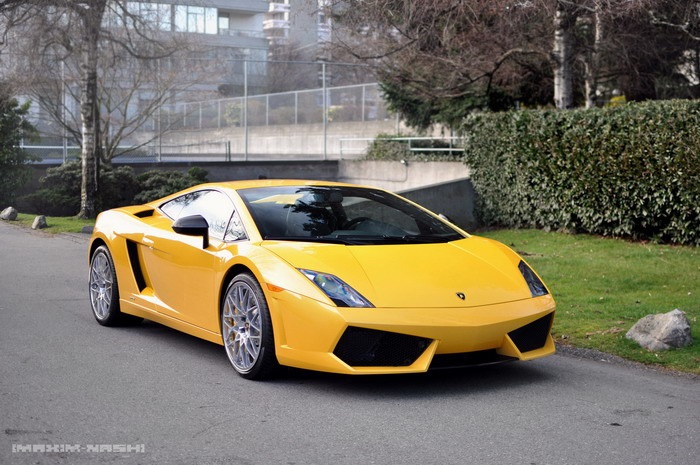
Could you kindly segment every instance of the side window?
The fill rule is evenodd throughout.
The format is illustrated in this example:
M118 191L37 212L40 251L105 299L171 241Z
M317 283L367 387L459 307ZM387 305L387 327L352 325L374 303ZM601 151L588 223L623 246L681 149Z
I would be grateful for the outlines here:
M180 196L161 205L160 207L161 211L169 217L174 220L187 215L180 214L185 208L194 202L205 193L211 191L197 191Z
M169 217L174 220L183 217L194 215L200 215L205 218L209 225L209 233L211 237L221 240L238 240L246 237L237 212L234 216L233 204L225 194L212 190L203 190L183 195L161 205L161 210ZM232 215L236 221L238 227L229 227L229 223L233 224Z
M235 241L245 239L247 238L245 232L242 222L239 215L237 211L234 211L225 234L224 239L226 241Z

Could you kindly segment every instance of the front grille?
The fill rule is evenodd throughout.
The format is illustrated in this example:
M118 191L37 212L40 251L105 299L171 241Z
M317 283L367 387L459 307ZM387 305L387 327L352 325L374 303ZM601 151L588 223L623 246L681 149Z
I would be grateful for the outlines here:
M354 327L347 328L337 344L333 353L344 362L350 366L362 367L377 366L410 366L420 356L431 343L430 339L390 332Z
M509 336L520 352L523 353L542 348L546 343L552 326L553 312L528 324L508 333Z
M438 354L434 356L430 366L431 370L439 369L456 368L501 363L516 360L515 358L498 354L496 349L487 350L463 353L447 354Z

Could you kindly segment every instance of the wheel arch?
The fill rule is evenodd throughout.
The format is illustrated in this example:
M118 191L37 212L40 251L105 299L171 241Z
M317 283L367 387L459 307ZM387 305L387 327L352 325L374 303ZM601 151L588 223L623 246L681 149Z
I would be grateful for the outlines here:
M93 255L98 247L102 246L103 244L109 251L109 248L105 240L99 237L97 237L91 242L89 250L88 259L89 260L91 260Z
M218 296L219 307L218 310L220 320L221 316L223 300L224 295L231 281L238 275L244 273L251 273L260 283L260 280L256 273L249 267L244 264L240 263L236 263L227 270L221 282L221 285L219 289Z

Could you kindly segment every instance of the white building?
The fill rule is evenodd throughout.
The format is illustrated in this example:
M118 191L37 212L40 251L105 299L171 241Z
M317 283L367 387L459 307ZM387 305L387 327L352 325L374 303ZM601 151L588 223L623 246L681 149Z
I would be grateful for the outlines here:
M291 47L307 60L312 61L319 59L328 60L326 45L331 41L331 19L330 14L331 0L271 0L263 25L263 29L272 47Z
M129 2L130 7L142 17L153 19L159 23L162 30L192 34L192 38L197 44L199 50L192 59L202 60L212 71L201 76L199 87L203 90L218 89L222 94L231 95L241 93L244 82L244 62L249 61L257 64L249 67L248 72L253 87L265 74L265 62L267 58L269 43L263 29L264 19L269 7L268 0L188 0L159 0L155 2Z

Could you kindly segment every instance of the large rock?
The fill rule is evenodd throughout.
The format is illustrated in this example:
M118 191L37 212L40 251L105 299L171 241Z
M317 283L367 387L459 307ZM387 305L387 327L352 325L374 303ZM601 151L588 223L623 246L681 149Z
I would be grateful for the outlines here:
M32 229L43 229L48 227L47 220L46 222L46 217L43 215L38 215L40 216L36 216L34 220L32 225Z
M667 350L671 348L677 348L686 346L692 343L690 323L685 313L678 309L672 311L664 314L648 315L639 320L626 334L627 338L633 340L648 350L653 351Z
M4 220L8 220L12 221L16 220L18 213L16 209L10 206L0 212L0 219Z

